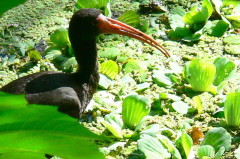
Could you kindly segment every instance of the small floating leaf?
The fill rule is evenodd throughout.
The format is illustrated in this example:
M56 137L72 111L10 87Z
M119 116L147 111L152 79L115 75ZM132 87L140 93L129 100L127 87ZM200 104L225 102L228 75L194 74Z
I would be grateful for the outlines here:
M120 50L117 48L107 48L104 50L100 50L98 51L99 57L104 58L108 58L106 59L112 60L116 59L116 57L120 54Z
M205 136L203 141L202 141L201 145L210 145L216 150L214 151L218 151L222 146L225 147L226 150L229 150L231 147L231 136L224 128L220 127L216 128L213 128L209 130Z
M204 62L199 59L195 59L191 61L186 63L184 69L184 75L187 80L191 85L191 86L194 91L210 91L211 88L213 83L216 71L215 65L213 64Z
M105 15L109 17L111 16L110 4L110 0L77 0L77 2L75 6L77 9L88 8L95 8L101 10L104 14Z
M54 59L55 56L63 54L62 53L62 49L58 47L49 47L45 50L44 55L45 53L45 58L53 60L51 59Z
M188 104L182 101L177 101L173 103L172 102L172 106L175 111L182 114L187 114L189 106L188 105Z
M108 89L111 84L112 84L112 80L106 77L105 75L101 74L100 73L99 87L103 89Z
M153 73L153 75L152 75L154 83L155 83L160 87L167 87L167 88L172 86L173 84L170 77L166 76L165 73L166 72L154 70Z
M123 68L126 73L130 73L134 70L140 71L141 70L141 66L138 64L141 63L137 60L128 60L127 63L126 62L123 66Z
M134 11L127 11L123 13L118 19L120 21L129 25L134 26L132 27L136 27L138 26L140 22L140 18L138 14Z
M105 116L104 120L101 121L101 122L115 137L119 138L123 138L121 131L123 126L123 123L121 118L120 115L116 114L109 114Z
M201 115L203 107L201 98L199 97L201 96L194 96L193 98L194 106L197 110L199 115L200 113Z
M226 53L234 55L239 55L240 53L240 44L236 45L228 45L224 47L224 49L226 52Z
M116 62L111 60L101 63L100 68L100 73L104 74L112 79L114 79L117 75L119 71L119 68Z
M34 61L39 61L42 57L40 53L41 52L39 52L35 50L31 50L28 55L29 58Z
M214 64L216 68L216 73L215 78L213 83L216 87L217 86L223 81L229 78L235 71L235 63L224 57L219 57L215 59Z
M226 121L228 125L236 126L240 126L240 92L232 92L227 95L226 100L224 103L224 113Z
M138 140L138 149L140 149L145 155L147 159L155 159L160 158L158 159L165 158L170 158L171 156L171 155L164 147L159 141L159 140L153 137L146 134L142 134L144 135L141 135L141 139Z
M137 85L137 89L134 91L138 92L141 92L147 89L148 88L150 88L150 83L144 82L146 83L142 83Z
M57 45L59 46L63 46L63 47L68 45L70 43L68 35L68 33L67 29L63 28L58 28L60 29L55 30L50 36L51 41Z
M240 35L232 35L225 37L223 40L223 41L225 44L234 45L239 45L240 43Z
M122 109L122 116L124 124L129 128L134 129L140 122L143 118L144 117L149 114L150 110L150 104L148 100L148 98L146 98L140 95L129 95L123 100Z
M168 148L168 150L172 155L172 157L170 158L175 159L182 159L182 158L179 151L178 150L174 145L171 140L166 137L167 136L161 135L157 135L157 137L164 146Z
M64 60L61 64L61 66L60 66L63 71L66 72L70 72L75 68L77 67L77 62L75 58L76 57L72 57L70 58L66 58L66 60Z
M235 156L236 158L239 159L240 159L240 145L237 150L236 148L235 152L234 150Z
M198 150L198 154L197 152L199 158L202 159L204 159L204 157L208 157L213 158L215 154L215 151L213 147L209 145L205 145L201 146Z
M187 133L183 132L181 136L181 142L185 153L187 157L187 158L192 155L192 150L193 152L192 148L193 144L193 140L192 139Z

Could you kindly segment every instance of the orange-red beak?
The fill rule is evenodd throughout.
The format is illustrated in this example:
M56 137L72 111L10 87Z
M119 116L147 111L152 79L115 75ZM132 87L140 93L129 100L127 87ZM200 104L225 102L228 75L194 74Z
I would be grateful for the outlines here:
M101 33L111 33L123 35L131 37L137 39L150 45L154 47L163 53L166 57L170 57L170 55L166 49L155 40L149 36L142 32L128 25L116 20L109 18L105 17L104 15L100 14L97 19L99 28Z

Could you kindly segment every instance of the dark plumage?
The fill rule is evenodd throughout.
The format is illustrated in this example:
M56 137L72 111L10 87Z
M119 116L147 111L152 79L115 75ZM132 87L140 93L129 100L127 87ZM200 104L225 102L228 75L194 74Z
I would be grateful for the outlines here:
M15 94L26 94L26 98L29 103L48 105L54 105L59 106L59 111L63 112L72 116L72 117L79 118L89 103L98 85L99 79L97 58L96 37L101 33L115 33L125 35L144 41L160 50L167 56L170 56L165 49L154 40L143 33L122 23L104 16L96 9L82 9L75 13L72 18L69 25L69 36L79 67L78 71L75 73L65 73L48 71L46 72L40 72L23 77L11 82L0 89L3 92Z

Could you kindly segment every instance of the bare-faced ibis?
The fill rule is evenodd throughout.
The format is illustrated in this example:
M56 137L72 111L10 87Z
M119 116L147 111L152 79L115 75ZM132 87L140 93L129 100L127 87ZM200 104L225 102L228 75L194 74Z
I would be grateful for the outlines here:
M81 9L72 16L69 27L69 36L79 67L78 71L74 73L65 73L48 71L31 74L11 82L0 89L3 92L15 94L25 94L27 101L31 104L54 105L59 107L59 111L63 112L72 116L72 117L79 118L92 98L93 95L98 86L99 78L97 58L96 37L102 33L112 33L124 35L137 39L149 44L162 52L167 57L169 57L168 52L152 38L136 29L120 22L106 17L98 10L94 9Z

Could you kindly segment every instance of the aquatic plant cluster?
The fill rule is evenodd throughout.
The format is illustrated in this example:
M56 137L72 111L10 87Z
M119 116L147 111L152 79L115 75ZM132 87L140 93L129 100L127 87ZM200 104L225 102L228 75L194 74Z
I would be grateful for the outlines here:
M79 123L68 116L57 111L57 107L34 105L27 105L23 95L0 94L0 132L0 158L6 156L14 158L42 158L47 154L64 158L128 158L146 158L150 159L163 158L186 159L197 158L203 159L210 158L235 158L240 159L240 112L239 72L240 28L240 2L232 0L206 0L187 2L180 2L172 0L159 1L145 0L126 1L94 0L78 0L74 3L67 0L62 0L61 4L65 4L71 13L82 8L96 8L101 10L104 15L111 17L117 17L121 21L137 28L151 35L161 43L172 54L168 60L150 47L134 40L116 35L102 35L98 38L100 82L98 90ZM9 43L16 44L12 34L13 30L1 27L1 38L11 40L0 46L0 85L3 85L16 78L35 72L49 70L68 72L75 72L78 68L68 36L68 29L63 25L56 28L46 37L47 41L42 40L36 45L30 41L15 45ZM5 11L15 6L5 6ZM48 143L54 139L55 143ZM19 149L25 150L23 154Z

